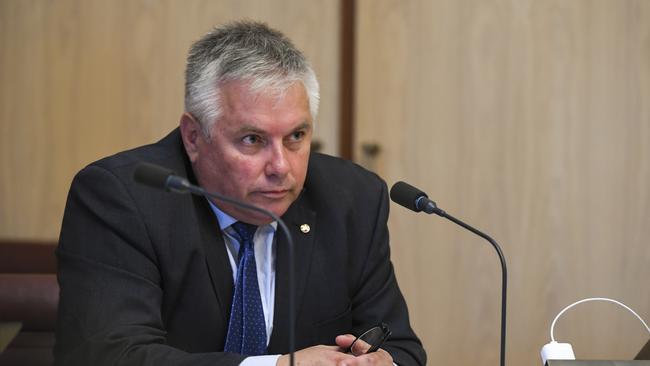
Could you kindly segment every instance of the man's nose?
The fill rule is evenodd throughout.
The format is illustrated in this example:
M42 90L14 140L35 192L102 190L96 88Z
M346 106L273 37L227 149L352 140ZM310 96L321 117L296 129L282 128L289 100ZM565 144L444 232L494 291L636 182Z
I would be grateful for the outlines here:
M267 176L274 176L282 178L288 174L290 170L290 165L287 156L288 152L282 143L275 146L271 147L270 155L266 165L265 171Z

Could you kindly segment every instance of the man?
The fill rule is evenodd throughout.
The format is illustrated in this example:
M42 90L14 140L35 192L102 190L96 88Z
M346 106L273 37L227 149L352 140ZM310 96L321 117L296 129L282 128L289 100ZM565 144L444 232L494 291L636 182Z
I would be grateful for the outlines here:
M301 365L424 365L425 353L410 326L406 305L397 285L389 255L387 226L388 204L386 184L375 175L347 161L309 152L318 101L318 82L303 55L282 34L256 22L238 22L214 30L193 45L187 62L185 110L179 128L157 143L118 154L89 165L77 174L70 190L58 248L60 299L55 358L58 365L288 365L287 316L287 241L275 222L261 214L219 201L158 191L132 182L134 169L142 160L167 167L207 189L268 210L285 220L295 241L297 297L296 361ZM377 352L355 356L345 352L358 334L382 322L387 323L393 334Z

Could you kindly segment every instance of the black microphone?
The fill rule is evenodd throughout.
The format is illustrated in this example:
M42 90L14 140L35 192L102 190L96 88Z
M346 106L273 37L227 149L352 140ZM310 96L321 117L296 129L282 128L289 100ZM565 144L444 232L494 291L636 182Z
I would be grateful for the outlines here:
M294 245L292 236L288 228L282 219L273 213L269 211L259 207L245 203L235 199L212 192L210 192L199 186L191 184L186 178L176 175L172 170L156 165L142 162L138 164L135 169L133 176L134 181L154 188L163 189L175 193L190 193L208 198L212 198L235 205L236 206L261 213L275 220L286 235L289 246L288 254L289 272L288 282L289 286L288 306L289 320L288 338L290 359L289 365L294 366L295 338L295 314L294 253Z
M429 214L434 213L441 215L445 212L438 208L435 202L429 199L426 193L404 182L400 181L393 185L390 192L390 196L393 201L407 208L416 212L424 211Z
M156 165L148 163L139 163L135 170L133 177L136 182L155 188L163 189L177 193L189 193L191 185L187 179L176 175L172 170Z
M436 203L428 198L427 194L415 187L405 182L399 181L392 186L390 193L390 198L396 203L416 212L425 212L429 214L435 213L435 214L445 218L480 236L490 242L497 252L501 263L502 273L501 325L500 366L505 366L506 323L507 278L507 271L505 258L499 245L491 237L448 214L443 210L437 207Z

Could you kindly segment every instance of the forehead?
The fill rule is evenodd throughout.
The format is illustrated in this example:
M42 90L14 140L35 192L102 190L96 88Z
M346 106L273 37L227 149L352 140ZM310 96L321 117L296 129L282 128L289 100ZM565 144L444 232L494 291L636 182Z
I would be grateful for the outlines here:
M223 84L220 89L220 94L222 113L219 124L226 128L237 128L243 125L256 126L262 128L277 126L291 128L297 125L312 124L307 93L301 82L295 82L280 90L276 88L264 88L257 90L251 87L250 83L239 81L232 81Z
M245 81L231 81L223 84L220 88L220 94L222 106L231 110L243 107L247 109L257 109L266 108L271 109L292 108L301 109L305 108L309 111L309 102L306 90L302 83L298 81L281 86L257 86Z

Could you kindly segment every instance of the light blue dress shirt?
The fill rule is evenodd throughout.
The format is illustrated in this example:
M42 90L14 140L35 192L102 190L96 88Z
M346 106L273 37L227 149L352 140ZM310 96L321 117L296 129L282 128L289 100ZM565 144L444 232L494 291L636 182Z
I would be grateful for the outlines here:
M275 259L276 255L275 244L275 234L277 227L276 221L258 228L253 239L254 245L258 282L266 326L267 344L269 343L273 328L274 303L275 287ZM240 244L237 239L233 228L229 227L238 220L223 212L215 205L212 202L208 201L218 220L224 239L232 271L233 279L233 283L236 283L239 248ZM245 359L239 366L274 366L281 355L266 355L264 356L252 356Z
M258 227L254 237L254 244L258 279L267 332L267 345L268 345L273 327L273 321L275 286L275 265L276 253L274 237L277 229L277 222ZM219 222L220 227L224 237L231 266L233 275L233 283L236 283L239 246L240 245L235 236L234 229L230 227L237 220L222 211L215 205L212 202L208 201ZM262 356L250 356L240 363L240 366L275 366L280 355L266 355ZM398 366L398 365L393 362L393 366Z

